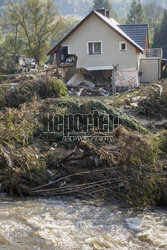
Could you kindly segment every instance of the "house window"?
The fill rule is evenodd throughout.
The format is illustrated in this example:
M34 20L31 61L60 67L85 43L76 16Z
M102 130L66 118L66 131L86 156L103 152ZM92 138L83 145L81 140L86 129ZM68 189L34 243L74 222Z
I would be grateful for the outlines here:
M125 42L121 42L120 45L120 51L126 51L127 49L127 44Z
M102 43L100 42L89 42L88 45L88 53L89 55L96 54L101 54L102 52Z

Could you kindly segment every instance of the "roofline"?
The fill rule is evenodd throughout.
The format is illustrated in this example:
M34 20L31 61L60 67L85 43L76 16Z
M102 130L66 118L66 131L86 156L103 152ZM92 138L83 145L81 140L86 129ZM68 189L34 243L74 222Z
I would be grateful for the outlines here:
M145 51L143 50L145 49L141 49L140 46L137 46L134 44L135 42L134 40L134 43L132 42L129 40L131 40L130 36L129 39L124 36L123 35L118 32L120 31L118 31L113 27L107 23L106 24L105 20L101 19L98 14L94 11L94 14L102 21L107 25L113 30L127 41L134 47L140 51L141 52ZM128 36L127 33L126 35Z
M71 34L75 32L82 24L86 22L89 17L94 14L97 17L104 23L113 30L127 41L134 47L140 51L141 52L145 51L144 50L143 48L143 50L139 47L141 46L137 46L127 38L121 34L113 27L106 22L97 14L95 10L92 10L80 23L65 36L53 49L49 51L47 55L53 55L58 49L61 45L67 38L71 36Z
M147 40L148 38L148 50L149 48L150 43L149 40L149 35L148 24L121 24L117 26L146 26L147 27L146 38ZM146 46L145 45L145 49L142 50L146 50Z
M139 26L143 25L144 26L148 26L148 24L120 24L118 25L125 26L133 26L131 25L135 26Z

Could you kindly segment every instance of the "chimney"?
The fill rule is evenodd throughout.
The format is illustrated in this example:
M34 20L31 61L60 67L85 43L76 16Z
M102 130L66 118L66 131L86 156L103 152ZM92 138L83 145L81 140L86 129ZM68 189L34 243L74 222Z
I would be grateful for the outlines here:
M96 11L105 16L106 16L106 12L105 8L100 8L102 9L97 9Z
M110 11L108 10L106 10L106 17L109 18L110 18Z

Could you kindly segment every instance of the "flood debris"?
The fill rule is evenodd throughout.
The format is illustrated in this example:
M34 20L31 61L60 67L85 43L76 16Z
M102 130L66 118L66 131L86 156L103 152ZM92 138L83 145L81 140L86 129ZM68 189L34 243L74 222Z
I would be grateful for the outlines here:
M145 85L121 94L117 94L111 97L102 97L102 100L91 97L80 98L64 95L64 90L67 95L67 88L59 88L61 84L56 77L56 83L50 77L41 79L28 81L27 84L21 84L8 92L3 92L4 85L0 91L0 100L1 104L0 117L0 179L2 191L14 195L43 196L47 197L49 196L72 195L86 199L89 198L105 198L109 197L114 200L126 203L134 207L150 205L167 205L167 150L166 115L165 111L166 105L166 83L162 81L152 85ZM96 110L105 117L109 117L109 126L113 127L113 118L119 118L118 126L114 129L112 134L113 140L109 141L91 141L82 139L78 141L69 143L62 141L61 135L47 134L43 133L41 114L48 113L71 115L80 114L92 114ZM150 128L145 122L148 114L153 120L148 121L153 123L155 118L155 129ZM150 116L156 111L159 107L159 115L163 119L157 121L154 116ZM96 136L96 131L90 130L89 136ZM143 112L143 105L147 111ZM91 90L96 92L96 87ZM83 120L81 127L85 125ZM85 87L82 87L83 94ZM102 133L107 135L106 131ZM162 84L162 88L158 87Z
M162 81L158 84L153 84L151 88L146 89L146 91L144 95L143 96L141 92L141 97L137 100L138 104L135 108L134 106L133 113L137 116L145 116L158 120L162 120L162 119L167 117L167 87L166 83L164 86L163 81Z
M2 191L5 192L9 193L10 195L14 194L21 195L29 195L30 193L29 188L30 186L39 185L44 182L45 182L47 178L46 169L45 171L46 166L45 162L42 157L43 156L37 157L38 153L37 154L38 150L35 147L31 146L25 147L21 147L18 149L15 147L10 147L12 146L6 144L6 146L5 147L1 145L0 146L0 159L1 173L0 178L2 185Z
M91 88L94 88L95 86L95 84L87 79L86 78L82 73L75 73L77 74L73 75L71 79L67 82L67 86L77 87L78 86L83 86Z
M49 197L50 196L73 195L77 197L88 198L105 198L109 197L114 200L130 204L132 206L143 206L151 204L156 204L161 201L166 202L166 186L167 170L165 164L159 161L160 155L164 155L167 149L166 143L167 139L166 134L160 134L154 139L149 135L142 136L140 133L128 130L121 126L115 130L113 143L108 143L100 142L94 143L86 141L80 141L70 150L63 146L56 146L52 151L53 145L41 151L40 141L38 147L30 145L25 147L21 146L18 150L16 147L10 147L7 143L5 147L1 145L0 162L1 170L4 174L1 176L2 190L11 194Z
M56 158L52 167L52 169L61 169L62 173L61 177L57 178L57 176L50 182L44 185L31 189L33 195L47 196L74 195L78 197L110 197L114 200L121 201L132 205L133 206L143 206L149 204L154 204L162 199L166 200L164 190L166 183L167 172L165 168L160 168L160 164L155 165L153 164L154 158L150 151L150 146L136 135L132 133L128 133L128 131L121 126L116 132L117 142L113 145L98 145L85 141L80 141L72 152L67 151L65 156L56 157L52 153L52 157ZM139 142L135 150L134 148L135 142ZM143 159L139 159L139 154L143 154ZM136 150L139 146L141 147L140 153ZM129 140L134 144L129 146ZM126 149L128 145L129 149Z
M109 92L102 88L100 88L94 83L87 78L89 78L88 75L85 75L81 73L76 73L76 74L71 77L71 78L67 83L67 87L69 90L69 95L75 96L109 96L110 94Z
M69 95L72 96L108 96L111 94L105 90L101 88L89 88L82 86L84 87L79 87L67 86L67 87L69 91Z
M57 97L65 95L67 95L67 89L63 81L55 77L41 77L43 78L39 78L28 80L24 80L24 85L21 80L21 82L13 84L13 86L11 89L11 84L3 84L0 89L0 109L4 107L13 107L17 108L20 105L24 103L31 103L35 97L36 99L40 98L44 99L48 97Z

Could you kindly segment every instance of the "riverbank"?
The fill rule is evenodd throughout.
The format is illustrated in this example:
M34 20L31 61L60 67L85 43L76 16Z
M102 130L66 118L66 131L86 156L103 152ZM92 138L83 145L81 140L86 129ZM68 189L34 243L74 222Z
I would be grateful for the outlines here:
M92 97L77 98L66 96L66 89L62 82L58 81L56 83L52 81L38 79L38 83L31 82L27 85L21 85L17 88L12 90L8 90L0 112L1 117L0 130L0 158L2 190L12 195L45 196L73 195L77 197L85 198L110 197L115 200L128 204L134 207L143 207L149 205L167 205L167 133L165 127L167 104L167 95L166 84L164 80L154 85L144 86L126 93L104 98ZM47 114L53 114L70 115L68 114L92 115L94 111L103 115L104 121L109 118L108 126L111 133L104 130L100 131L100 138L103 137L103 140L96 140L99 135L99 131L93 129L89 129L88 137L93 139L77 141L75 136L75 140L71 141L62 141L64 135L60 133L45 133L46 125L42 115ZM86 124L82 119L80 126L83 129ZM70 131L65 122L65 133ZM113 130L114 121L117 125ZM4 96L0 101L4 100Z

